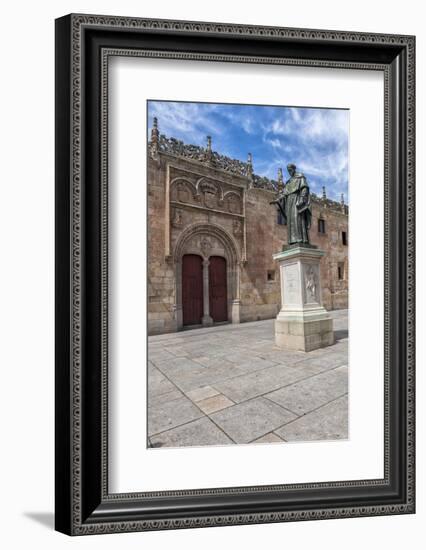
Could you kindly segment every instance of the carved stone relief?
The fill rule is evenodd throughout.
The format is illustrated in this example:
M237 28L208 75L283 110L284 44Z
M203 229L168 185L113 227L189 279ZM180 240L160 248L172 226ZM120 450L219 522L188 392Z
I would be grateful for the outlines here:
M200 248L204 256L208 256L210 251L212 247L212 243L211 243L210 239L205 236L201 237Z
M178 228L184 227L183 226L183 214L182 210L175 208L174 208L172 212L172 226Z
M241 207L239 197L235 194L231 194L228 198L228 211L231 213L237 214L241 214Z
M209 191L205 191L204 194L204 205L208 208L209 208L213 209L217 207L217 196Z
M311 302L319 303L319 280L316 266L310 265L305 268L305 279L306 301L308 303L313 303Z
M191 201L191 193L187 186L183 183L179 183L177 187L177 199L179 202L186 203L190 203Z
M233 225L233 232L234 236L239 237L241 237L243 233L243 228L242 223L238 220L234 220Z
M232 214L241 214L243 210L242 201L242 197L239 192L232 189L224 190L222 182L212 180L202 177L196 181L191 178L178 176L172 181L171 200L185 204L197 204L208 209L227 211Z

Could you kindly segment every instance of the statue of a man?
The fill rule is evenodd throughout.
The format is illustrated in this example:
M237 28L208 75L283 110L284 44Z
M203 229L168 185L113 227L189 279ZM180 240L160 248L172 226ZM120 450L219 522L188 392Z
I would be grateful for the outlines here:
M296 173L296 166L288 163L287 167L290 177L286 182L283 191L272 204L277 204L277 207L283 216L284 222L287 226L288 244L304 243L309 244L309 231L312 216L310 204L310 191L305 176L301 173Z

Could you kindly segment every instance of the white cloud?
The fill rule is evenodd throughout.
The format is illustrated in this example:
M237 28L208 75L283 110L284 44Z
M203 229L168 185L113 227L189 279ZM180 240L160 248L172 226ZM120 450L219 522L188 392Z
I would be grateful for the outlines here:
M258 123L255 118L249 115L246 110L244 113L235 112L230 109L225 108L220 113L226 118L234 125L241 128L248 134L253 135L257 133L258 129Z
M156 116L158 120L159 129L161 133L182 139L189 135L191 136L191 143L205 143L207 135L222 133L223 129L216 121L213 114L217 107L216 105L194 103L153 101L149 105L149 115L151 118L148 125L152 125L152 117Z
M314 192L320 193L322 185L326 185L329 198L339 199L342 192L347 194L348 160L349 111L332 109L313 109L291 108L285 112L282 117L274 121L264 139L274 149L275 157L267 174L271 177L277 166L285 167L288 162L294 162L297 166L297 170L305 173Z
M329 109L323 109L291 108L286 111L286 115L274 121L269 130L273 134L286 136L298 139L303 142L307 142L316 140L320 137L322 140L335 141L346 137L348 132L349 115L349 111L345 110Z

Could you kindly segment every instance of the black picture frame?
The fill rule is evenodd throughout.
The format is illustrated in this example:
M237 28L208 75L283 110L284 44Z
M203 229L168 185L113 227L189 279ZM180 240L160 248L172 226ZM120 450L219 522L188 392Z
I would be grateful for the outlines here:
M56 20L56 431L56 530L71 535L78 535L164 529L415 513L414 405L414 342L415 74L415 36L301 29L71 14ZM181 58L290 64L348 69L374 69L384 72L385 160L385 386L384 479L274 486L246 487L149 493L109 494L107 475L107 308L107 177L104 146L108 107L105 92L108 55L133 55L136 50L149 57Z

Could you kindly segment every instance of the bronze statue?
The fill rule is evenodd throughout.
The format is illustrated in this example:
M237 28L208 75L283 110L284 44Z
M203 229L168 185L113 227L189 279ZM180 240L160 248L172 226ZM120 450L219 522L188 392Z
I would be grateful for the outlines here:
M282 214L284 222L287 226L288 241L288 245L299 244L309 244L309 231L312 216L310 204L310 193L306 178L302 173L296 173L296 165L289 163L287 167L290 177L286 182L283 190L276 200L271 202L271 204L276 204L278 209Z

